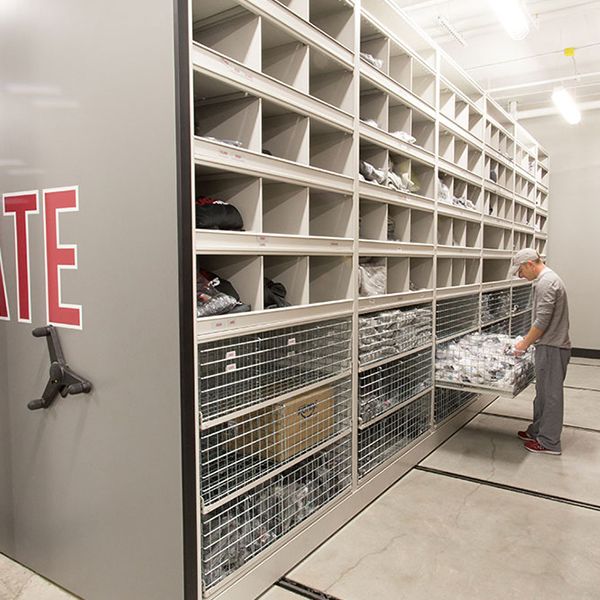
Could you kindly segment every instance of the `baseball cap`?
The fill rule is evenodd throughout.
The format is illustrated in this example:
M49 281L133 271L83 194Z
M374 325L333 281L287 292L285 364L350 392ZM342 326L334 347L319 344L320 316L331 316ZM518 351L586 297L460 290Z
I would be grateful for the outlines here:
M521 265L526 263L529 261L536 261L541 258L538 253L535 249L531 248L525 248L518 251L514 256L512 262L511 273L513 276L517 274L519 269Z

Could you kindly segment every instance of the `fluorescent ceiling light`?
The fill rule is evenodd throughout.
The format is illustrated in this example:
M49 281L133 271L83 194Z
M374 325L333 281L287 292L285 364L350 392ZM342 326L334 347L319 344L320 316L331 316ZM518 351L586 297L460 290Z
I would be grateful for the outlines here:
M581 113L575 101L566 89L562 87L558 87L553 91L552 98L555 105L565 120L570 124L578 124L581 120Z
M457 41L463 46L467 47L468 43L462 35L452 24L446 17L442 16L438 16L437 19L440 25Z
M511 38L515 40L522 40L526 38L530 29L530 24L528 16L521 0L489 0L493 9L501 23Z

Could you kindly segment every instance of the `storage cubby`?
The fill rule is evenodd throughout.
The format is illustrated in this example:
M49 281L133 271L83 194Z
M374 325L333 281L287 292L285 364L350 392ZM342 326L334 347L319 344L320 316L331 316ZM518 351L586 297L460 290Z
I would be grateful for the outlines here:
M482 140L484 136L484 119L483 114L471 107L469 113L469 129L470 133L476 137L477 139Z
M536 224L534 229L538 232L543 233L547 233L547 220L545 216L539 213L537 213L535 217Z
M351 257L309 256L309 296L310 304L348 299L352 297L352 261Z
M455 118L455 110L456 98L455 93L451 90L446 88L440 91L440 104L439 109L442 114L452 120Z
M262 232L261 191L261 178L233 173L225 171L196 165L195 172L195 186L196 198L207 197L227 202L234 206L239 212L243 221L244 231Z
M359 168L361 175L365 181L378 185L386 186L388 165L388 151L384 148L366 142L360 144L359 154L361 163L364 163L368 170L365 174L360 166Z
M401 131L412 136L413 128L413 111L400 100L394 96L389 97L389 110L388 129L390 133L398 135Z
M547 243L546 239L542 238L536 238L535 243L535 247L537 251L540 256L545 256L546 254L546 249Z
M458 95L455 102L455 122L467 131L469 128L469 112L470 106L468 102L467 102Z
M484 225L483 232L483 246L485 249L502 250L511 250L511 242L512 230L505 228L495 227L487 225Z
M432 288L433 260L432 258L410 257L410 287L411 291L423 290Z
M360 50L361 58L368 64L382 71L387 74L389 71L390 45L390 40L381 34L377 28L368 20L363 17L361 20L361 35Z
M513 204L512 200L488 191L485 191L485 199L484 214L490 216L510 221L513 221Z
M477 222L467 221L466 226L466 243L467 247L474 248L481 248L481 225Z
M509 279L509 274L511 261L507 259L483 259L483 283L498 281L503 281Z
M453 236L452 241L454 246L458 246L462 247L466 246L466 228L467 222L463 220L459 219L453 219Z
M213 78L199 73L194 73L194 133L198 136L212 138L216 141L258 152L261 150L261 100L241 92L234 87L224 84Z
M548 194L547 194L541 190L537 190L536 200L536 204L545 210L549 209L548 208Z
M443 159L450 162L454 162L454 148L455 142L454 137L449 131L440 128L439 141L439 156Z
M517 224L529 226L533 227L533 222L534 210L530 207L515 201L514 210L514 220Z
M264 18L262 24L262 72L305 93L309 93L309 66L310 52L309 47L277 26L272 24Z
M433 167L428 166L413 159L410 163L410 178L414 185L414 193L424 197L434 199L435 190L435 176Z
M469 144L468 147L468 160L467 169L473 174L478 176L482 176L483 166L483 152L479 149Z
M466 260L463 258L452 258L452 280L451 282L453 287L465 285L466 281Z
M237 291L241 302L251 306L252 311L259 311L263 309L263 275L262 256L233 256L211 255L197 255L196 260L197 267L211 272L221 278L230 282Z
M309 188L283 183L263 180L263 196L262 200L263 212L263 232L270 233L300 235L309 235Z
M352 135L344 131L339 130L314 119L310 120L310 165L322 169L349 176L354 176L354 166L352 160Z
M480 186L477 186L455 177L453 187L453 193L455 198L466 201L466 208L479 211L481 210L482 194L482 190Z
M476 284L481 282L481 275L480 277L481 270L480 259L465 259L465 285L471 285Z
M436 77L426 66L417 60L413 60L413 69L412 92L422 100L432 107L436 106L435 104Z
M515 251L525 248L529 248L533 247L533 234L529 234L524 232L515 231L513 234L513 247Z
M193 40L230 58L236 60L257 71L261 71L261 19L256 15L240 7L237 3L226 0L220 3L195 3L194 7ZM219 6L219 12L215 13L213 7Z
M411 222L410 231L411 229L410 241L413 243L433 244L433 237L434 217L433 213L412 209L411 210L410 220Z
M468 170L469 165L468 156L468 146L465 142L458 138L456 138L454 144L454 163L458 166L464 169Z
M324 53L311 48L310 54L309 83L310 94L315 97L333 106L351 114L355 113L353 82L353 72L344 67L336 61L330 58Z
M287 110L273 103L262 101L262 151L273 156L302 164L309 164L310 150L309 152L310 136L309 118L305 116Z
M410 291L411 277L410 265L411 259L407 257L387 257L387 279L388 293L401 293Z
M439 288L443 288L452 286L452 258L442 258L438 257L437 260L436 285Z
M263 258L264 264L264 276L274 282L283 284L286 290L286 300L293 306L305 305L309 303L309 259L305 256L266 256Z
M311 189L309 196L309 235L314 236L336 237L343 238L351 238L354 236L352 219L353 207L352 196L315 189Z
M393 205L388 205L387 222L387 239L393 241L407 242L411 241L412 232L411 221L411 211L409 208Z
M369 240L384 240L389 239L390 231L388 228L388 214L387 207L385 203L376 202L360 199L359 208L359 238ZM399 219L394 220L395 227L391 229L395 237L397 228L399 233L402 231L398 227ZM410 209L398 209L406 211L406 229L408 229L409 217L408 213Z
M388 95L376 88L370 87L365 89L361 89L360 98L360 119L370 125L375 126L385 131L388 131L388 115L390 111ZM408 114L410 128L410 111ZM390 126L390 131L393 129Z
M411 89L412 73L412 64L413 60L402 47L391 41L390 50L389 75L394 81L407 89Z
M492 123L488 121L486 124L486 135L485 140L488 145L494 149L498 150L500 146L500 130Z
M336 0L310 0L309 5L309 19L311 23L320 29L332 38L347 48L353 51L354 43L354 28L353 9L352 5Z
M453 243L453 219L449 217L438 215L437 222L437 237L439 245L447 246L451 246Z
M415 144L420 147L432 153L435 151L435 123L431 120L414 109L412 112L412 134L415 139Z
M387 272L387 258L383 257L376 257L362 256L359 259L358 276L358 292L360 297L382 296L388 293Z

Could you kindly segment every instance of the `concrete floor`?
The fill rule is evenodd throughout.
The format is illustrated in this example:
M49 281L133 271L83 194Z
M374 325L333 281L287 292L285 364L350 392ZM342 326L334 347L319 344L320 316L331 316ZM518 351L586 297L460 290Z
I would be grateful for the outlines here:
M406 476L288 574L288 578L342 600L445 600L449 598L499 600L530 598L549 600L597 600L600 596L600 481L597 475L600 462L600 361L576 358L568 369L562 456L539 456L526 452L515 435L518 429L524 429L531 415L533 390L528 389L515 399L499 398ZM0 554L0 600L73 600L72 596ZM275 586L259 600L299 600L303 597Z

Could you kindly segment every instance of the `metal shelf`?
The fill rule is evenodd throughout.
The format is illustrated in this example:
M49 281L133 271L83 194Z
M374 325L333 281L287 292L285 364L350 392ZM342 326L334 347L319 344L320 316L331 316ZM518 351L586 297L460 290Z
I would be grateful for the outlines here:
M469 171L450 162L443 159L439 159L439 166L440 170L448 174L459 178L477 187L482 187L483 183L483 177L475 175Z
M384 186L373 183L363 181L359 181L359 194L361 198L403 206L431 212L435 210L435 200L407 192L400 192Z

